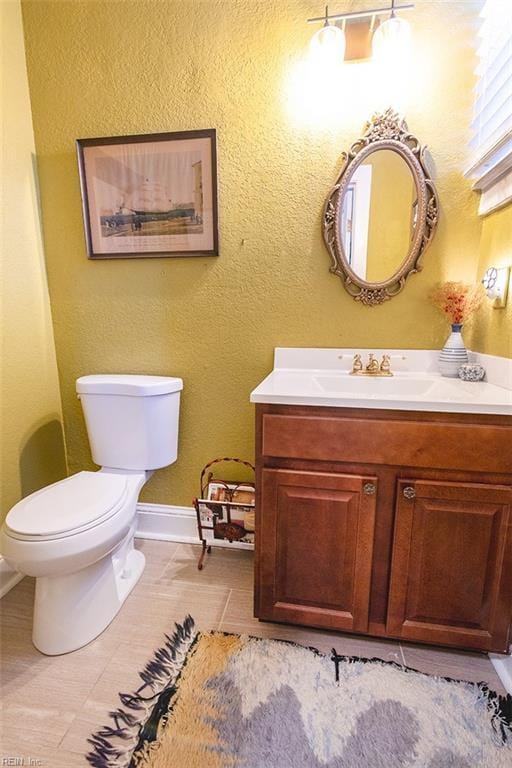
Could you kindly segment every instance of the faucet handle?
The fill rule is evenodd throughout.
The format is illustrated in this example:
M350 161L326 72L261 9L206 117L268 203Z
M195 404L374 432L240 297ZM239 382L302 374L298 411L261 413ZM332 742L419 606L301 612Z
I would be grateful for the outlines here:
M362 370L363 366L361 358L361 354L354 354L352 370L352 374Z
M383 354L382 359L380 366L380 371L384 373L391 374L390 356L387 354Z

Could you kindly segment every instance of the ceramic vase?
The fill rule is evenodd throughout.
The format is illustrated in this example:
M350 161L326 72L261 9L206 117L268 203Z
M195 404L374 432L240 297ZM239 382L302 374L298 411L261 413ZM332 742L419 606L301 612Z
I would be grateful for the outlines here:
M461 335L462 324L457 324L453 323L451 327L451 333L439 355L438 360L439 369L442 376L458 378L458 373L460 366L468 362L468 355Z

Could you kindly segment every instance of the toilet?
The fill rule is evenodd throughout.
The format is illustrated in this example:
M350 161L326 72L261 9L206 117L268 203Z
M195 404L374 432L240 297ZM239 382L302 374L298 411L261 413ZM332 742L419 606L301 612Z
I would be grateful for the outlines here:
M112 621L144 571L145 557L133 545L136 522L136 506L140 491L155 470L172 464L177 457L180 393L184 384L180 378L140 375L92 375L79 378L75 388L82 405L93 459L101 468L97 471L82 471L36 492L18 502L10 511L0 532L0 551L9 565L19 572L36 578L33 630L33 644L45 655L58 655L78 649L96 638Z

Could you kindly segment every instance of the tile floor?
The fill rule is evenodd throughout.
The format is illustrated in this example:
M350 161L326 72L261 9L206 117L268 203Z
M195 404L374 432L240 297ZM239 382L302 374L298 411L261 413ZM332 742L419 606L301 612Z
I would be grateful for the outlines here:
M334 645L339 653L389 659L431 673L471 680L486 680L494 690L504 691L486 655L447 651L274 624L260 624L252 615L252 553L238 550L215 549L202 573L196 569L197 546L139 539L136 546L146 554L147 565L141 580L109 628L97 639L83 649L61 657L46 657L36 651L30 642L34 580L26 578L0 601L0 682L2 691L0 709L0 765L17 764L7 758L24 758L24 763L52 768L85 768L86 740L91 732L108 722L108 712L118 705L117 692L134 690L139 684L138 673L174 623L190 612L201 630L217 629L292 640L329 652Z

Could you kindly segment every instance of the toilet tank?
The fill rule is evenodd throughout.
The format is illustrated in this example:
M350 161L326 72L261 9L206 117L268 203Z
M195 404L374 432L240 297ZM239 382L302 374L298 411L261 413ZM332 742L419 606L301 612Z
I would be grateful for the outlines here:
M86 375L77 379L76 390L83 409L93 460L99 466L130 470L153 470L172 464L177 457L180 393L184 385L180 378L139 375L109 375Z

